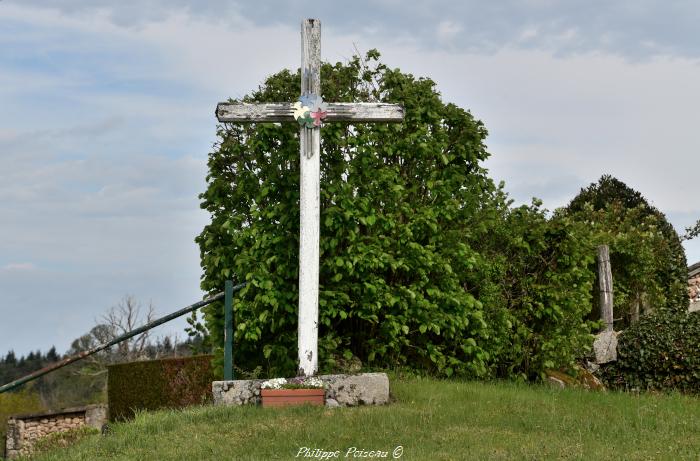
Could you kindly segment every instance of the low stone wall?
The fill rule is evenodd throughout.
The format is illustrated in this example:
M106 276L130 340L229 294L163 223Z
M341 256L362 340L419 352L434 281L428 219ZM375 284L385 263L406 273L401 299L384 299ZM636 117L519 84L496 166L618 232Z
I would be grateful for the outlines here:
M691 277L688 281L688 286L689 296L691 301L700 301L700 274Z
M35 443L39 439L54 433L67 431L85 426L100 429L107 420L107 407L103 405L92 405L87 407L73 408L38 414L17 415L9 418L7 424L6 457L10 459L30 454Z
M378 405L389 403L389 381L386 373L365 373L356 375L325 375L317 376L324 382L326 407L339 406ZM212 383L212 390L215 405L233 405L260 404L260 387L265 380L234 380L232 381L216 381Z
M692 312L696 311L700 311L700 263L691 266L688 282L688 291L690 302L689 311Z

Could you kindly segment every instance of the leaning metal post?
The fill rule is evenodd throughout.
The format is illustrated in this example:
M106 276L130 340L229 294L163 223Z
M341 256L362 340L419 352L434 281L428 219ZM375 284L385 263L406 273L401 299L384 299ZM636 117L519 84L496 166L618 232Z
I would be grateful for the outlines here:
M0 387L0 393L11 390L23 384L38 378L46 374L66 366L110 347L132 337L142 333L162 324L219 300L225 296L225 292L219 292L204 300L193 304L128 332L106 343L102 344L73 356L59 361ZM231 293L238 291L247 285L243 283L231 287Z

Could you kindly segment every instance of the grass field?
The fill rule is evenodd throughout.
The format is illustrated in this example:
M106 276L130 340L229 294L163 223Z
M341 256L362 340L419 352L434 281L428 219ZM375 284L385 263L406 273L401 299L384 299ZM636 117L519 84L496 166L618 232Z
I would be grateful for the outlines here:
M111 435L91 436L71 448L54 450L37 458L44 460L212 460L319 459L322 451L338 455L329 459L393 459L400 451L402 460L462 460L503 459L526 460L555 459L637 460L658 459L700 459L700 399L675 395L636 395L551 389L546 387L495 383L441 381L421 378L391 380L394 402L390 406L333 409L307 407L286 409L265 409L257 407L202 407L181 411L168 411L140 414L134 422L113 425ZM374 458L358 456L377 450Z

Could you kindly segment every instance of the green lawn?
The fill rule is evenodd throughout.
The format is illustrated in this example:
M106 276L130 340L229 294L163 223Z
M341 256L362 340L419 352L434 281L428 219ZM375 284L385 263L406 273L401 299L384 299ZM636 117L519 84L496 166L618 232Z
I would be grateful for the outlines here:
M112 435L89 437L74 447L56 450L39 458L45 460L225 460L320 459L296 454L304 447L338 453L338 459L362 459L346 452L350 449L388 451L386 459L393 459L393 451L401 445L404 460L561 459L700 459L700 399L675 395L635 395L591 392L499 383L461 382L411 378L390 381L395 403L385 407L264 409L257 407L203 407L182 411L169 411L141 414L134 422L114 425Z

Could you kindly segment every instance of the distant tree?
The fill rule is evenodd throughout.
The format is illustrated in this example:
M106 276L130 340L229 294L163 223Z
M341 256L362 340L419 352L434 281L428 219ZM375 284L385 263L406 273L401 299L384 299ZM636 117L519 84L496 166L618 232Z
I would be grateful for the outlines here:
M55 362L59 360L60 360L60 356L57 354L55 346L52 346L50 350L47 352L46 356L46 360L49 362Z
M6 355L4 359L4 364L7 365L13 366L17 364L17 361L15 353L12 349Z
M113 339L155 319L155 311L153 305L149 304L147 309L144 311L142 306L132 295L127 295L115 306L114 306L101 318L108 329L103 330L109 339ZM125 361L135 360L146 357L146 350L151 338L150 330L139 335L123 341L116 346L119 359Z
M46 376L38 384L43 400L48 407L69 406L103 401L106 397L107 367L113 363L157 358L176 354L178 342L167 336L153 342L151 333L148 331L135 337L125 340L110 348L91 355L80 361ZM133 296L127 295L97 320L97 324L87 333L75 339L66 354L70 357L109 342L124 334L155 319L155 309L151 303L146 309ZM56 354L53 348L47 356Z
M700 234L700 220L699 220L692 226L690 226L685 229L686 233L680 238L684 241L687 240L690 240L699 236Z

